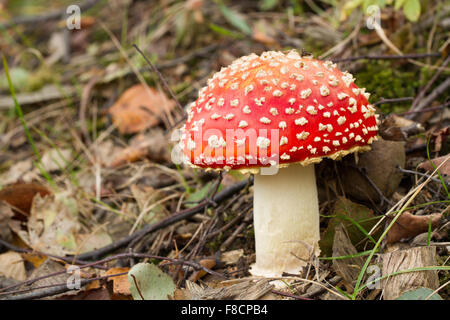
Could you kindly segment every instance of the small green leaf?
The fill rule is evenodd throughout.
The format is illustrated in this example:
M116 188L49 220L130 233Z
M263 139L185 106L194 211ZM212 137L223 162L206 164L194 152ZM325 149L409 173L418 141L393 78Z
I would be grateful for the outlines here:
M364 240L368 239L367 234L367 230L369 230L375 225L377 221L374 216L373 211L363 205L355 203L348 199L340 197L336 202L332 211L333 216L331 217L327 228L322 235L319 243L321 251L324 256L332 256L332 248L334 239L335 229L339 223L343 223L348 232L351 241L356 246Z
M420 15L421 11L420 1L418 0L406 0L403 7L403 11L408 20L415 22L417 21Z
M186 205L187 207L191 207L196 205L194 202L198 202L205 198L210 190L212 185L212 183L210 182L206 184L203 187L192 193L187 197L186 201L191 202Z
M428 288L423 287L419 287L419 288L404 292L401 296L396 299L397 300L424 300L428 298L429 301L430 300L443 300L441 296L439 294L435 293L431 296L430 295L434 292L434 291Z
M138 263L128 272L128 280L130 284L130 291L134 300L142 300L141 293L145 300L168 300L169 296L173 296L176 286L170 276L166 274L153 264L147 263ZM135 282L132 276L133 275L136 280Z
M243 35L241 33L230 30L217 25L212 23L211 22L209 26L211 30L221 35L223 35L232 38L238 39L242 39L243 37Z
M222 2L218 2L218 5L221 12L225 19L232 25L238 29L243 33L247 35L251 35L252 34L252 30L251 29L244 19L241 14L226 7Z
M18 67L14 68L9 69L11 81L15 89L19 91L21 88L25 87L30 75L28 71L22 68ZM0 75L0 89L7 89L9 88L8 84L8 80L5 74Z
M261 5L261 9L265 11L272 9L278 4L278 0L263 0Z
M394 10L399 10L403 5L405 1L406 0L396 0L395 3L394 8L396 9Z

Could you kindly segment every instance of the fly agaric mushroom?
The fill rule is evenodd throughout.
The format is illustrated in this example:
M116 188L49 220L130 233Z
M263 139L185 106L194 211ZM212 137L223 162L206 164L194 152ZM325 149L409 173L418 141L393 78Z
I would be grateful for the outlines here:
M209 79L207 86L200 90L198 99L189 106L187 123L183 126L180 144L186 162L193 166L210 170L238 170L255 174L254 185L254 224L256 247L256 262L250 271L255 276L276 277L284 272L298 273L311 257L319 254L319 214L314 165L326 157L336 160L348 154L370 150L370 144L377 139L377 120L374 108L368 102L369 95L364 88L357 87L351 74L340 71L331 61L322 61L299 55L295 50L287 53L268 51L260 56L253 54L239 58Z

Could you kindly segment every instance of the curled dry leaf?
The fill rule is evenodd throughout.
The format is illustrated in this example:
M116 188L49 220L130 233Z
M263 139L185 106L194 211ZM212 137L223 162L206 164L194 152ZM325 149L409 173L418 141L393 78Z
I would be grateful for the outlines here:
M24 281L26 278L26 272L24 262L22 256L16 252L10 251L0 255L0 276L2 276L20 281Z
M333 267L337 274L341 276L346 282L347 286L354 288L354 284L357 278L364 263L363 257L352 257L354 258L342 259L334 259L332 263ZM337 257L354 255L358 253L356 249L353 245L349 237L346 229L344 224L340 223L336 226L333 244L333 257Z
M236 250L235 250L224 252L221 255L221 261L225 262L226 265L229 265L236 264L240 258L244 255L244 250L242 249L238 249Z
M25 174L31 171L33 166L32 163L31 159L25 159L27 160L20 161L14 164L10 167L8 171L7 171L1 175L0 176L0 180L3 186L4 185L9 185L15 183L19 181L19 179L23 179Z
M444 128L443 128L436 133L433 133L430 142L431 149L435 152L437 152L441 151L446 140L448 135L450 135L450 127L448 126Z
M359 169L364 171L366 175L386 197L390 197L400 184L403 175L397 167L405 167L405 153L404 142L390 141L380 139L372 144L372 150L363 154L359 155L359 160L357 166ZM342 163L343 166L341 175L342 183L344 188L345 194L363 201L371 201L378 202L380 199L379 195L364 175L354 167L353 159L351 157L344 159Z
M4 201L18 210L13 210L19 218L25 216L29 215L33 199L37 194L44 196L49 195L51 192L45 187L41 185L34 183L17 183L0 190L0 200Z
M122 165L140 160L148 157L153 160L159 162L166 161L170 159L168 144L161 129L156 129L146 134L140 134L133 139L132 140L129 146L123 149L115 156L113 161L110 163L109 167L114 168Z
M196 282L201 278L206 275L206 271L202 270L197 270L199 271L195 271L190 277L189 280L193 282ZM203 267L205 267L209 269L213 268L216 264L215 260L213 259L203 259L198 263Z
M319 243L322 254L326 256L332 256L333 244L335 236L336 227L341 223L343 224L353 245L361 244L366 238L365 234L360 231L352 221L355 221L366 230L370 230L377 222L373 219L374 215L372 210L361 204L355 203L348 199L341 197L339 197L335 203L332 212L333 217L330 220L327 228L322 235Z
M109 112L112 116L113 122L118 128L121 133L129 134L139 132L156 125L160 122L161 117L163 116L164 110L168 111L172 110L175 105L173 101L168 99L165 94L152 88L147 88L141 84L137 84L126 90L109 110Z
M424 129L421 124L405 118L393 114L387 116L385 120L381 124L379 133L382 138L386 140L397 141L405 141L411 136L424 132Z
M427 231L429 226L430 218L432 222L432 228L437 227L442 217L441 213L420 216L414 215L408 212L403 212L396 222L389 231L386 237L386 241L388 244L398 242L404 239L410 238Z
M128 274L123 274L125 275L116 276L109 278L108 277L108 281L113 281L113 290L114 294L127 295L131 295L130 288L130 284L128 280ZM115 268L112 268L106 271L105 276L110 275L118 274L120 273L127 272L131 269L127 267L119 267Z
M12 234L10 229L8 226L9 223L14 214L12 211L10 206L4 202L0 200L0 239L3 239L4 241L8 241L8 242L12 240Z
M432 163L433 162L435 166L434 168L428 159L427 160L419 164L418 169L421 169L427 171L432 171L437 167L438 167L445 161L446 161L439 169L440 173L445 175L450 176L450 159L448 160L446 159L450 156L449 155L443 156L432 159Z

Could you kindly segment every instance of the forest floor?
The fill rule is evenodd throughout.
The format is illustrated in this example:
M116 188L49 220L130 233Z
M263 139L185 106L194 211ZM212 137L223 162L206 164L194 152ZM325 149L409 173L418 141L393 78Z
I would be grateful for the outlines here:
M419 299L450 299L449 141L450 129L449 95L450 81L449 33L450 5L444 1L427 1L417 22L408 21L403 11L388 6L380 11L380 28L369 28L361 7L350 11L331 1L142 1L122 0L81 2L80 29L69 29L73 16L61 18L72 1L0 1L0 49L3 59L0 75L0 299L205 299ZM321 253L299 274L285 276L286 287L277 289L267 280L255 281L248 271L255 258L252 177L231 171L221 175L174 164L170 155L175 142L172 133L185 121L183 108L195 99L209 77L240 56L272 50L282 51L290 49L305 50L317 58L331 60L354 75L357 86L366 88L382 122L379 133L381 138L370 152L336 162L325 160L316 166L321 218ZM153 72L134 44L147 56L161 74ZM68 285L80 280L81 289Z

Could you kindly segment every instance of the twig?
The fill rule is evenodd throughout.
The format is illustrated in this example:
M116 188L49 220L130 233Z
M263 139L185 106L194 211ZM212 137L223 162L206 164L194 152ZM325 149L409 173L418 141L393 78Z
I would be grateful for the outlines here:
M39 251L21 248L13 245L1 239L0 240L0 246L3 246L12 251L18 252L20 253L33 254L37 255L46 256L54 259L63 261L67 263L73 264L77 264L81 265L88 264L89 262L81 260L82 259L76 259L73 257L64 257L51 254Z
M420 59L430 57L439 57L443 55L439 52L434 52L436 53L413 54L393 55L367 55L359 56L344 58L336 59L332 59L333 62L344 62L355 61L364 59L375 60L384 60L405 59Z
M380 198L380 202L379 204L380 208L385 202L390 205L392 205L392 204L389 199L386 198L383 193L377 186L370 177L369 177L364 169L358 166L351 164L349 164L350 167L357 170L366 180L370 185L375 192L377 193Z
M159 71L151 62L139 48L136 44L133 44L133 47L139 52L151 69L159 78L164 87L171 97L175 102L182 113L184 116L185 112L185 111L169 86L165 79Z
M380 98L382 99L372 104L375 106L383 104L393 103L397 103L401 102L410 101L414 100L414 97L403 97L399 98L394 98L388 99Z
M138 285L135 275L130 273L130 275L132 278L135 285L136 289L142 300L146 300L145 299Z
M159 256L155 255L135 253L123 253L121 254L115 255L101 260L84 265L80 266L79 265L80 269L92 267L109 262L113 260L122 259L127 259L131 257L135 258L139 258L156 259L164 261L168 261L172 264L178 264L190 266L196 270L202 270L210 274L217 276L221 278L228 279L225 275L214 271L208 268L204 267L197 263L180 259ZM3 288L2 290L8 290L19 287L24 285L28 285L42 279L49 278L53 276L65 273L67 271L61 271L54 273L50 274L33 279L28 280L14 285L7 288ZM61 288L55 288L56 291L52 291L51 290L52 294L45 293L46 296L58 294L63 290L62 292L70 291L65 284L65 291ZM0 296L8 294L11 294L11 292L2 292ZM87 280L93 281L102 278L92 278ZM39 289L37 288L31 288L26 291ZM29 298L23 298L26 299L31 299Z
M325 286L325 288L320 286L318 286L317 290L314 290L308 293L306 293L302 296L305 298L312 298L317 296L321 294L327 290ZM328 281L328 283L327 287L335 286L343 279L339 276L336 276L334 277Z
M147 226L120 240L99 249L81 254L76 258L83 260L96 259L105 255L110 252L128 245L130 242L147 234L168 226L181 220L186 219L201 211L210 204L206 199L194 207L182 210L156 223ZM252 179L247 180L235 184L218 193L212 200L216 203L220 203L232 196L234 194L239 192L243 189L250 183L252 183Z
M232 243L236 238L247 226L250 222L251 219L253 215L253 212L249 213L247 213L247 214L243 221L235 230L228 239L224 241L220 248L221 251L225 251Z
M82 286L83 286L90 282L97 280L101 280L113 277L115 277L127 274L129 272L123 272L114 274L86 279L80 279L80 289L72 289L67 286L67 283L61 283L43 286L21 290L14 292L7 292L12 295L5 298L0 298L0 300L24 300L39 299L52 296L74 290L80 290ZM37 290L32 292L27 292L31 290Z
M434 107L424 108L420 110L412 110L400 113L397 115L401 115L401 116L410 114L426 112L434 111L446 108L450 106L450 101L445 103Z
M404 173L412 174L417 175L424 176L422 177L430 178L431 180L440 184L443 183L438 179L434 178L427 174L411 170L405 169L399 166L397 166L397 169ZM448 185L450 185L449 184L444 181L445 184Z
M431 86L437 79L442 72L449 63L450 61L450 56L446 58L446 59L427 84L416 97L411 106L410 111L411 111L415 110L419 103Z
M298 300L315 300L313 299L304 297L292 294L289 293L276 290L271 290L272 293L283 296L292 298Z
M168 61L164 61L155 65L155 67L159 70L173 67L178 66L178 65L189 61L199 56L203 56L208 54L210 52L221 48L229 46L229 42L225 42L227 43L216 44L212 44L207 46L191 52L185 55ZM143 67L140 71L144 71Z
M412 110L416 111L420 111L426 106L430 104L440 95L447 91L450 86L450 77L445 80L440 84L425 98L421 100L419 104Z

